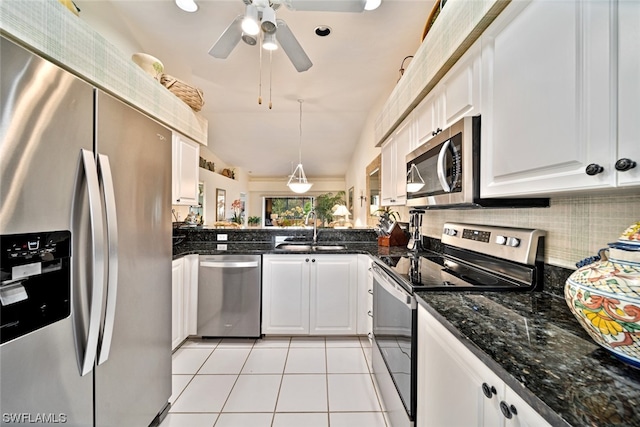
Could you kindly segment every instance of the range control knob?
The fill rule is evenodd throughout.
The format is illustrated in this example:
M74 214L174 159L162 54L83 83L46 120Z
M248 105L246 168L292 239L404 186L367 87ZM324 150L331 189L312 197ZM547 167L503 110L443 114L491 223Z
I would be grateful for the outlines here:
M444 230L444 234L451 236L456 236L457 234L457 230L452 228L445 228Z
M513 237L508 237L507 240L506 244L509 246L514 247L518 247L520 244L520 239Z
M505 236L499 235L496 237L495 243L499 245L503 245L506 244L507 240L507 239Z

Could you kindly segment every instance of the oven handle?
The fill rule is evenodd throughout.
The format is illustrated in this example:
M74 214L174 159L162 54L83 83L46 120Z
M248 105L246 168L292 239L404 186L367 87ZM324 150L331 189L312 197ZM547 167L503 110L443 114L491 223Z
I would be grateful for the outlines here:
M445 173L445 164L447 152L451 144L451 140L447 140L442 146L438 156L437 165L437 173L439 181L445 192L451 192L452 190L451 186L447 180Z
M385 291L396 299L412 309L416 307L416 300L399 284L385 273L380 266L373 264L372 266L372 270L374 278Z

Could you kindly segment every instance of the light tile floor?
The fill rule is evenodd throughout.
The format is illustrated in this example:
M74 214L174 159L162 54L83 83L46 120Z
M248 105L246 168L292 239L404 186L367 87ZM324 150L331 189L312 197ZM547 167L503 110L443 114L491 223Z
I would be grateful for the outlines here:
M194 339L186 341L173 355L173 386L170 413L159 427L386 427L385 421L371 375L370 362L371 344L367 338L349 337L279 337L275 338L253 339Z

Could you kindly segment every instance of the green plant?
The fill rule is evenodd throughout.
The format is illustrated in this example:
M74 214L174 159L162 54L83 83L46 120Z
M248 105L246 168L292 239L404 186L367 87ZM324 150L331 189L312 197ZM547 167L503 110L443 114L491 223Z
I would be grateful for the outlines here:
M318 219L322 221L323 227L327 222L331 222L333 217L332 210L335 205L341 204L345 204L344 197L346 192L340 191L335 194L329 193L322 194L316 197L316 203L315 210Z
M399 212L395 211L389 206L385 206L380 208L375 211L376 215L390 219L392 219L397 222L401 219L400 214Z
M247 221L249 225L259 225L261 221L261 217L257 216L249 216Z

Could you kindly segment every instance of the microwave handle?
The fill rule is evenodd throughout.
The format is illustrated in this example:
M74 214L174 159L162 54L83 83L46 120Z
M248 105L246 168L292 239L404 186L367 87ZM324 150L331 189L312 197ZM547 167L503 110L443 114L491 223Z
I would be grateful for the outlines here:
M437 173L439 181L443 188L445 192L451 192L452 189L451 186L447 180L445 173L445 162L448 149L451 144L451 140L447 140L442 146L438 156L437 167Z

